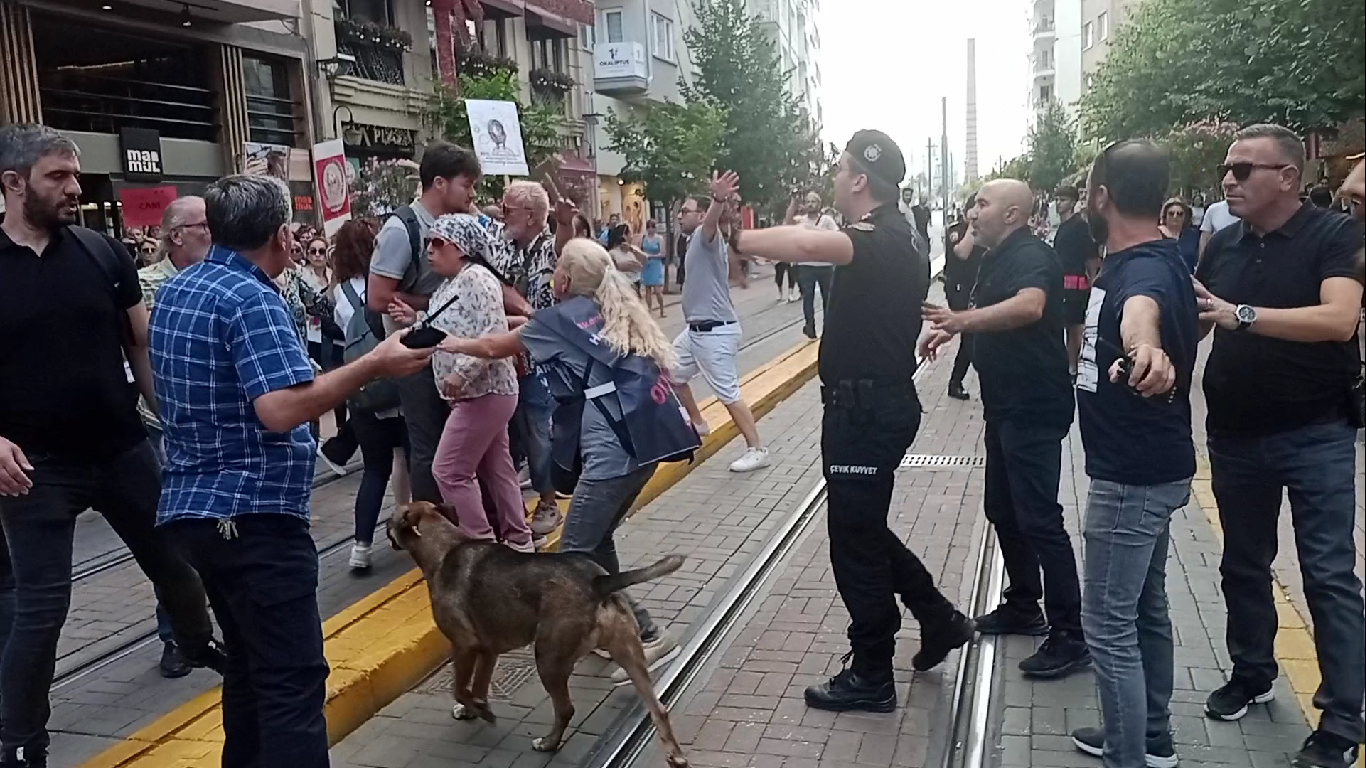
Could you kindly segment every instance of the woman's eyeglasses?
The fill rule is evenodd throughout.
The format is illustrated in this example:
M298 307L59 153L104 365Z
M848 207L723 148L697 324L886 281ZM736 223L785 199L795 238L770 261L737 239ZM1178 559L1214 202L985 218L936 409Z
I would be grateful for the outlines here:
M429 246L438 249L445 247L450 242L442 238L433 236L428 239Z
M1287 164L1263 164L1248 162L1238 162L1229 164L1221 164L1216 167L1218 178L1223 179L1231 172L1236 181L1243 182L1250 178L1254 170L1282 170L1291 166Z
M145 246L140 249L140 252L145 255L154 255L156 252L156 248L151 246Z
M307 252L310 255L326 255L326 248L309 248Z

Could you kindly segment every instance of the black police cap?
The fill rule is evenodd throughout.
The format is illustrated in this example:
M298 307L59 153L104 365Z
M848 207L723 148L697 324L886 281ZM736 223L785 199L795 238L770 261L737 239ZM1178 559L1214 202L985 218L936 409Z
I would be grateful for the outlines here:
M855 133L846 146L845 150L851 157L869 176L880 180L893 187L899 186L905 176L906 170L905 161L901 151L897 145L891 138L881 131L864 129Z

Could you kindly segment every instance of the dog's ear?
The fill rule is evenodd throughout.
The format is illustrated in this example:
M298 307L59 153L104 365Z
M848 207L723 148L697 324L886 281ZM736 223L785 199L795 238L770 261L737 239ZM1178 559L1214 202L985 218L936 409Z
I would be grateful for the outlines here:
M386 535L393 549L397 551L402 551L403 549L400 543L394 535L394 529L397 524L396 521L391 520L389 525L386 525Z

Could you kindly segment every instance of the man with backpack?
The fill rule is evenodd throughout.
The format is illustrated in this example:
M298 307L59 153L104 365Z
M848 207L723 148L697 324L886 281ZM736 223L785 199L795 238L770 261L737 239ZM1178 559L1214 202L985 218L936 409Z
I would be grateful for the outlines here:
M401 207L383 225L378 235L367 284L366 305L371 312L383 315L396 298L417 310L426 310L429 299L443 280L428 264L425 244L429 227L441 215L471 211L475 188L481 176L479 161L473 152L439 140L426 146L418 167L422 191L417 201ZM429 366L398 382L399 397L410 440L409 463L413 500L438 503L442 500L431 473L432 462L450 409L438 392L432 371ZM386 332L395 329L386 319Z
M212 637L204 589L198 576L166 543L154 526L161 487L157 460L135 405L139 393L155 403L148 353L148 316L133 260L116 240L75 225L80 194L78 146L55 130L37 124L0 127L0 174L7 215L0 229L0 524L0 648L0 766L45 766L49 741L46 725L57 647L70 599L72 571L71 556L77 516L90 507L102 513L156 587L171 617L176 641L188 661L222 670L223 658ZM130 386L123 362L130 362L137 388Z

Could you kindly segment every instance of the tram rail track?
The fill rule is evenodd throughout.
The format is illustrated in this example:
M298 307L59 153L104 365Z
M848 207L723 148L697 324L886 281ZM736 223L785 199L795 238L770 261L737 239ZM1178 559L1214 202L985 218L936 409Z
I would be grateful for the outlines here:
M724 643L764 592L769 579L783 566L787 555L794 550L818 515L826 499L826 483L823 478L803 499L739 576L734 580L717 605L685 643L678 657L656 682L656 691L667 710L674 707L708 668L708 662L723 650ZM939 751L935 768L980 768L985 764L987 720L990 712L991 688L998 658L996 637L978 636L959 651L949 695L949 724L945 731L948 741ZM644 707L637 703L618 727L604 737L588 764L592 768L636 768L654 747L654 727ZM1004 573L994 534L988 524L975 545L969 605L970 615L980 615L994 607L1001 597ZM919 361L914 379L918 381L929 365L927 360Z

